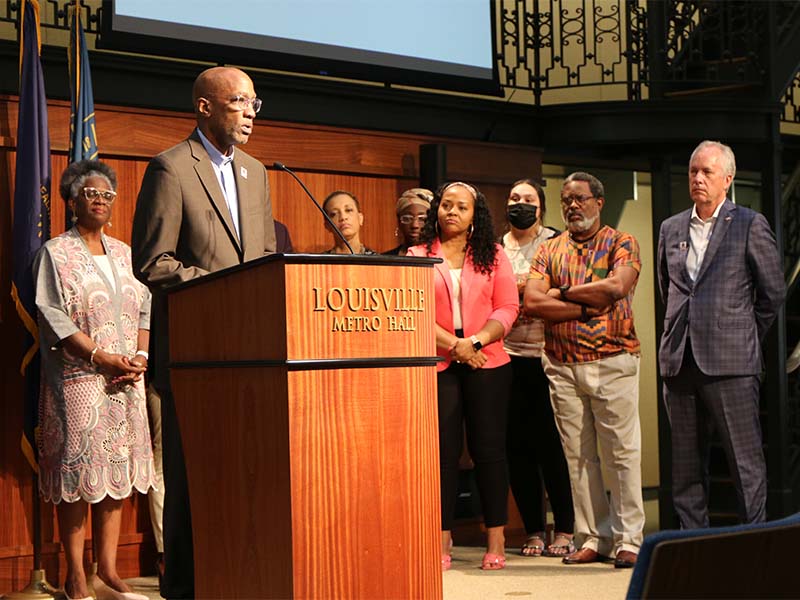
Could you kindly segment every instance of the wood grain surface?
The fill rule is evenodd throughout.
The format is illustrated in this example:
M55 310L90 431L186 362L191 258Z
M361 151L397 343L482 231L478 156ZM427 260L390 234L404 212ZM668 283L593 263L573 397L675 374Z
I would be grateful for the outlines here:
M190 287L173 293L170 299L170 324L177 334L171 337L171 361L176 362L209 361L302 360L356 358L435 357L435 319L432 290L434 270L430 267L392 267L365 264L345 265L330 257L331 264L286 264L282 261L268 262L226 275L224 285Z
M195 569L195 590L199 598L292 598L292 537L291 524L288 405L286 399L286 372L278 369L200 369L173 371L172 384L185 454L192 517Z
M295 592L297 598L441 598L438 433L434 367L389 369L362 369L297 372L289 373L292 483L292 509Z
M435 366L366 368L348 366L347 359L434 356L433 305L420 304L415 314L419 326L410 331L331 332L329 313L315 310L314 289L372 286L413 290L432 297L433 283L431 265L372 265L367 257L352 265L333 256L319 264L287 263L286 259L258 262L241 269L219 273L170 294L171 360L207 362L205 367L172 369L172 384L183 440L193 519L197 594L212 597L377 598L441 598L438 439ZM288 363L271 366L227 366L228 361L325 359L346 359L339 368L312 370L289 368ZM380 320L396 316L394 305L380 308ZM226 310L212 318L202 311L214 312L224 304ZM252 548L246 539L262 540L259 548Z

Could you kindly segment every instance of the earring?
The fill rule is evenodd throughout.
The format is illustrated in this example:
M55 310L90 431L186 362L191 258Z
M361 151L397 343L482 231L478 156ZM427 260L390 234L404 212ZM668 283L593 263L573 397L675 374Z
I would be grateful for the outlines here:
M112 228L113 227L111 219L109 219L109 221L105 224L110 228Z
M434 226L437 236L440 235L440 231L438 219L437 219Z
M71 222L74 224L77 223L78 219L76 215L74 213L71 218Z
M395 237L399 237L399 228L396 228L394 234Z
M475 224L471 223L468 230L467 239L469 239L472 237L474 230L474 225Z

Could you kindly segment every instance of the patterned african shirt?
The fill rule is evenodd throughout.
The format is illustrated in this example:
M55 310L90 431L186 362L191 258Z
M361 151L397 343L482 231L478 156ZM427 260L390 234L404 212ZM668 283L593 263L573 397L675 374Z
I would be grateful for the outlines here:
M591 239L584 242L577 242L566 232L543 243L532 264L529 278L546 281L550 287L569 285L573 286L605 278L615 269L624 266L632 267L639 273L641 266L638 243L630 234L624 233L604 225ZM635 289L635 283L626 297L617 301L608 313L594 317L585 323L577 320L546 323L545 338L545 351L549 357L564 363L578 363L598 360L622 352L637 353L641 348L635 332L632 302Z

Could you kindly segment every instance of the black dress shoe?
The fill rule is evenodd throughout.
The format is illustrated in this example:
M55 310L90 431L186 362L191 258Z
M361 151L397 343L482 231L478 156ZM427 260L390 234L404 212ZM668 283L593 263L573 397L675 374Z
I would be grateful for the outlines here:
M617 554L614 563L615 568L632 568L635 566L638 556L637 554L630 551L620 550Z
M565 556L562 560L563 563L568 564L584 564L603 561L605 558L594 550L587 548L581 548L581 549Z

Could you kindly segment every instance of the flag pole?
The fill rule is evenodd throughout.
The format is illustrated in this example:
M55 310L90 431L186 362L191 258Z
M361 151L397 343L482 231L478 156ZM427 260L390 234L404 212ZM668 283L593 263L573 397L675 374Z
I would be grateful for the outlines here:
M23 451L29 459L33 459L31 480L33 565L28 586L19 591L8 594L5 598L16 600L53 600L55 590L48 582L41 566L42 534L38 476L33 448L33 436L28 434L29 399L37 397L39 385L38 334L35 321L34 289L30 274L32 255L29 239L38 239L42 243L50 237L50 148L46 114L46 103L40 59L40 47L39 0L24 0L19 4L20 78L20 106L17 136L17 151L13 232L14 256L14 273L12 293L19 315L32 341L22 361L21 372L25 378L24 388L26 400L22 443Z
M41 509L38 491L38 473L32 472L32 499L33 543L33 567L30 573L30 579L28 585L21 590L7 594L3 598L7 600L54 600L56 589L47 581L45 571L41 566L41 537Z

